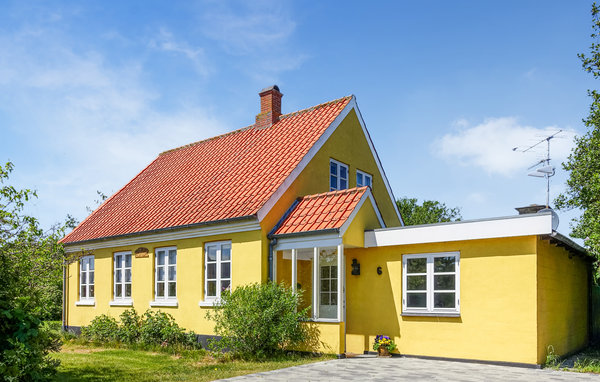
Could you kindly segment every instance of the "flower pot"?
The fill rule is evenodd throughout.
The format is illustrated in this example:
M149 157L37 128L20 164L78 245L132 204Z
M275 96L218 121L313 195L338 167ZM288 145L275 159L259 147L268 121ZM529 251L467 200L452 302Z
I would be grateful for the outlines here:
M381 346L378 349L378 356L381 357L391 357L391 355L387 347Z

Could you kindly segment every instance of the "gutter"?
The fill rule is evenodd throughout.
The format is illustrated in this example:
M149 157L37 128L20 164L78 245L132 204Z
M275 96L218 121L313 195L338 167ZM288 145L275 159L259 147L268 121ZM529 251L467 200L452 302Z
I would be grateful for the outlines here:
M328 228L330 229L326 229L310 231L298 232L282 234L273 235L269 234L268 237L271 238L291 238L296 237L311 236L321 234L325 234L332 233L339 234L340 230L339 228Z
M542 235L547 237L553 239L559 242L565 246L569 250L577 253L586 257L592 257L585 248L581 246L566 236L563 235L558 232L553 230L550 235Z

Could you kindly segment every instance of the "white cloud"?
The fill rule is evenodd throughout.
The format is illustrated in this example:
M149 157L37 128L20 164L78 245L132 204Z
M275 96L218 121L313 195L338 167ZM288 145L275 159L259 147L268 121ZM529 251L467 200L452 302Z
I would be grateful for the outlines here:
M283 44L295 30L296 24L292 19L285 2L277 0L258 0L249 2L245 1L229 2L215 2L211 8L204 15L204 30L206 35L213 39L221 42L230 53L242 55L252 53L257 50L269 50L276 46Z
M216 1L204 3L205 7L202 11L201 21L204 35L210 39L216 41L223 50L234 57L239 69L245 72L256 81L262 83L272 83L277 81L280 73L298 69L310 56L291 47L290 41L297 27L291 5L289 1L273 0L256 0L254 1Z
M445 159L466 166L479 167L489 174L497 174L505 176L519 175L525 172L528 167L546 155L546 144L543 143L525 153L519 151L528 147L558 131L560 127L552 126L541 128L521 125L516 118L508 117L501 118L490 118L472 127L463 119L454 124L459 128L456 132L447 134L437 140L433 145L433 152ZM563 128L563 132L557 138L551 141L551 157L556 167L567 157L571 150L575 133L572 129ZM516 152L512 149L516 147L520 147Z
M170 111L156 111L160 92L144 81L144 62L132 61L116 65L99 51L78 49L67 37L52 28L35 33L25 30L0 36L0 111L0 123L3 139L8 136L11 141L0 142L4 158L0 158L0 163L10 158L17 166L13 179L23 187L38 188L39 199L35 203L34 212L42 217L42 223L48 226L70 213L81 219L86 216L85 206L91 206L98 190L108 194L114 193L162 151L221 133L226 129L210 112L198 105L174 105ZM181 46L165 43L164 48L175 50Z
M167 52L172 52L181 54L191 61L192 61L197 71L204 76L208 76L210 73L208 62L204 51L202 48L190 46L187 42L176 40L172 33L167 28L163 27L159 31L157 36L149 42L149 47Z

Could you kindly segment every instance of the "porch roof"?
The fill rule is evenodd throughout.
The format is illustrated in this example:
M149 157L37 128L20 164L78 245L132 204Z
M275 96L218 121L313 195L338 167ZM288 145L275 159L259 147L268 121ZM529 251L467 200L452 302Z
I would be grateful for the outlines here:
M365 186L313 195L308 195L300 198L295 202L271 233L271 236L288 236L312 232L321 232L334 231L341 232L345 230L366 199L371 197L370 187Z

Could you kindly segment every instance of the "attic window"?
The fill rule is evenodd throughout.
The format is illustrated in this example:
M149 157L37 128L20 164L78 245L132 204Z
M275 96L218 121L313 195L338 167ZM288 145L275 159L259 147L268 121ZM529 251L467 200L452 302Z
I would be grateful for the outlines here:
M357 187L367 186L372 187L372 176L366 173L359 170L357 170L356 173L356 183Z
M348 188L348 167L347 165L332 159L330 159L330 191L341 190Z

